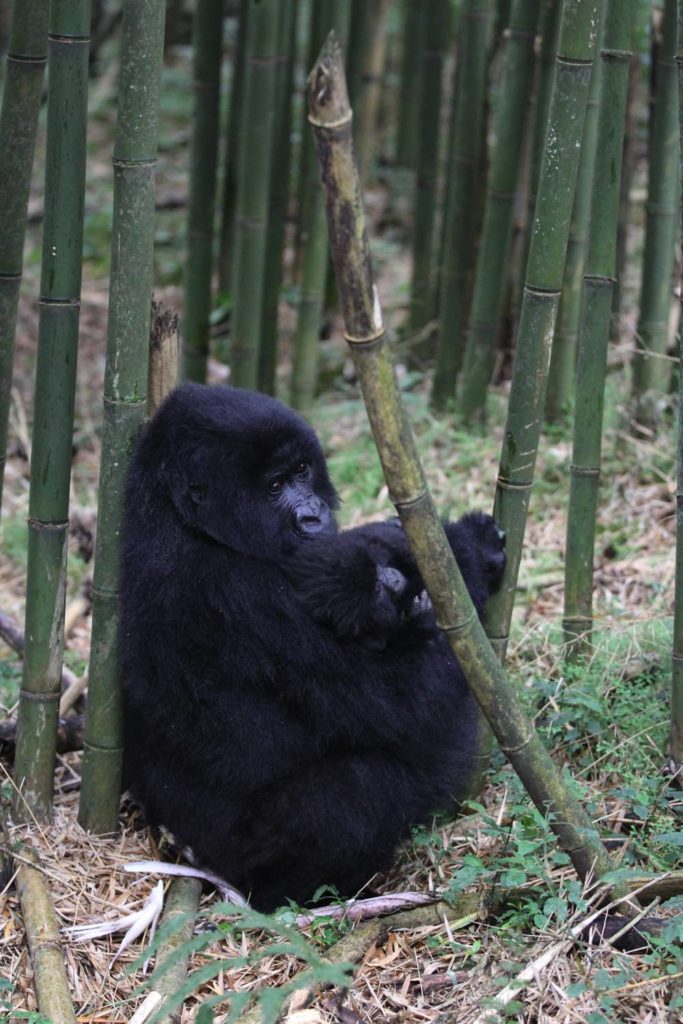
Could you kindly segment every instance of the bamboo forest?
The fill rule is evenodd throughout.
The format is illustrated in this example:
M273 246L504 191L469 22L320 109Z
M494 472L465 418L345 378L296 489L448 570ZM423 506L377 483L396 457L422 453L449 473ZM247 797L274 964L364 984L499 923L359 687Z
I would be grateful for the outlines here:
M683 0L0 0L0 1022L38 1024L497 1024L609 1024L683 1021L683 375L680 370L683 191Z

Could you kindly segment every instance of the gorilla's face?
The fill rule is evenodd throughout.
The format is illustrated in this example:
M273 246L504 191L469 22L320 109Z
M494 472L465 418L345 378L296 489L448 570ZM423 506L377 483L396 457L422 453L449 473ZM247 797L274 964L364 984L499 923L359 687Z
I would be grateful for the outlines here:
M265 474L265 481L268 498L272 504L277 518L277 528L280 532L287 531L297 538L329 535L336 532L335 522L330 508L325 499L315 491L313 467L308 461L302 460L292 466L280 467Z
M333 512L339 503L327 472L324 456L314 432L296 414L274 399L244 390L186 384L171 394L148 427L141 443L143 459L148 451L148 466L156 474L158 493L166 495L175 514L186 527L232 549L264 560L277 561L311 537L337 533Z

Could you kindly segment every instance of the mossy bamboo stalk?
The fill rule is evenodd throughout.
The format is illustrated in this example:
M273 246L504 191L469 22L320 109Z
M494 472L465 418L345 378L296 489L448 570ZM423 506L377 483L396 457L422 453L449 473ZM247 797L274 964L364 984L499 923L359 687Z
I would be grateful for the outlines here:
M25 645L15 768L16 790L13 813L20 820L33 816L41 822L51 818L58 707L61 688L69 497L80 298L85 173L90 0L51 0L49 28L49 81L44 224L30 489Z
M549 358L562 285L566 251L598 23L597 0L564 0L544 151L517 336L514 370L493 512L506 534L508 560L500 591L489 601L486 618L487 632L501 660L505 653L522 550L527 513L543 417Z
M223 0L198 0L194 16L193 33L193 101L187 248L185 272L185 302L182 328L184 343L184 377L204 383L208 361L213 259L214 214L218 150L223 8Z
M122 765L122 717L117 655L119 538L125 478L130 457L147 408L150 319L153 266L154 215L154 181L157 151L158 111L165 14L165 0L126 0L123 10L122 49L117 126L113 158L114 192L110 299L104 393L104 413L93 592L93 621L89 677L89 698L84 747L79 817L82 827L99 834L114 831L117 827Z
M447 172L447 193L439 287L438 326L436 362L431 400L434 407L440 409L454 399L457 378L463 358L471 273L474 262L474 237L477 201L477 179L481 170L487 65L487 38L493 6L492 0L465 0L459 25L458 57L452 105L450 160Z
M588 251L585 269L582 318L577 357L576 393L565 565L565 601L563 627L570 654L577 655L586 648L592 624L593 560L600 470L604 388L616 261L616 236L619 208L619 193L633 27L633 0L608 0L601 52L601 79Z
M237 183L237 151L243 91L244 71L246 56L246 34L249 0L240 0L238 29L232 64L232 71L224 163L224 171L218 268L218 289L224 295L229 293L232 283L232 273Z
M678 227L678 143L677 72L675 63L677 0L665 0L661 43L656 78L656 87L650 114L649 175L642 286L637 334L637 348L633 368L634 415L637 423L649 428L657 425L652 403L668 391L670 368L665 357L669 340L669 317L672 298L672 283L675 245Z
M445 53L449 41L451 14L450 0L434 0L424 8L426 21L419 72L420 80L420 94L418 108L415 211L412 253L413 259L411 301L409 328L413 336L419 335L434 317L435 283L433 273L436 200L439 156L440 119L442 97L442 76ZM474 104L474 98L470 97L469 102Z
M596 61L592 73L586 112L574 203L568 239L566 260L556 327L553 339L546 398L546 420L556 422L566 411L574 389L577 349L582 307L584 267L587 250L593 179L597 141L597 118L601 78L601 61Z
M48 883L37 854L32 850L24 846L16 850L16 884L25 928L39 1009L42 1018L53 1024L76 1024L76 1017L70 995L63 952L60 943L60 930L50 898Z
M397 141L397 165L415 170L417 160L418 142L418 115L421 87L421 58L426 21L427 0L404 0L404 27L402 43L400 99Z
M481 418L485 409L487 390L494 364L496 344L506 291L511 248L515 198L520 171L527 99L532 79L534 63L534 42L539 10L539 0L513 0L504 53L504 68L500 83L494 148L489 171L483 225L477 261L461 385L459 389L458 409L466 419Z
M304 144L304 157L306 162L303 173L308 181L308 186L303 195L300 242L302 247L301 281L296 335L294 341L294 355L290 399L293 408L303 411L308 410L314 400L317 380L320 330L323 315L329 262L329 252L324 199L318 183L318 172L312 140L308 134ZM338 38L345 39L348 33L351 10L348 0L330 0L323 25L332 26Z
M678 465L676 499L676 555L672 671L671 729L670 753L675 765L683 765L683 372L679 371L678 390ZM676 64L678 87L679 127L679 180L681 184L680 207L680 227L683 232L683 0L678 0L678 14Z
M351 113L347 97L341 55L333 37L326 44L308 80L309 119L314 131L325 191L332 254L345 324L345 333L359 376L368 413L392 501L397 509L431 597L437 620L445 633L490 724L537 806L542 810L581 877L600 877L611 863L591 821L568 790L522 709L516 688L510 683L486 638L449 547L425 481L386 342L379 300L373 278L351 132Z
M369 40L363 48L364 53L359 100L355 105L358 112L358 127L356 133L359 171L363 185L372 178L374 173L379 108L387 45L389 36L387 24L391 4L391 0L376 0L371 6L371 16L368 27Z
M275 86L275 99L277 111L273 126L274 137L272 145L270 185L263 306L263 319L258 384L259 390L269 394L276 394L276 380L278 324L278 310L282 277L282 263L289 184L289 174L291 150L290 144L294 58L296 39L298 0L280 0L280 24Z
M262 323L273 123L273 112L279 20L280 0L249 0L247 19L247 49L238 152L238 174L233 279L232 287L233 305L230 344L231 383L236 386L257 388Z
M2 231L0 235L0 507L1 511L6 452L18 299L22 274L25 228L36 133L47 52L49 0L39 0L33 4L17 3L13 7L0 114L0 209L2 213Z

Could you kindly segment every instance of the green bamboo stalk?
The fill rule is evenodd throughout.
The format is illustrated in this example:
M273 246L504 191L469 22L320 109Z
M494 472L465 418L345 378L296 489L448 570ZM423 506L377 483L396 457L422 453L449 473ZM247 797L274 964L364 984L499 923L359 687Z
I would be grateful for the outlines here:
M559 43L549 111L547 131L517 336L514 370L493 512L506 534L508 560L500 591L489 602L486 619L487 632L500 658L504 659L521 557L526 519L543 416L550 350L558 309L595 44L598 6L596 0L563 0Z
M678 408L679 412L678 435L678 467L676 497L676 558L672 669L671 733L670 752L675 765L683 765L683 373L679 372ZM680 225L683 229L683 0L678 0L678 13L676 63L678 87L679 125L679 180L681 184L680 207Z
M114 179L114 205L108 337L104 392L104 414L93 596L93 621L89 675L89 699L85 735L79 815L81 826L99 834L113 831L117 828L122 762L122 715L117 646L118 614L118 549L125 479L131 454L147 409L148 371L154 227L154 183L157 149L159 93L164 34L165 0L126 0L123 10L121 73L116 137L113 157Z
M677 71L675 66L677 0L665 0L662 37L656 79L656 88L651 109L649 179L641 298L637 335L637 346L633 369L634 414L636 422L648 428L656 426L654 401L668 391L670 369L665 358L669 339L669 317L672 295L672 282L678 211L677 203L678 177Z
M323 315L329 260L329 250L325 214L324 198L319 188L314 146L308 134L304 143L304 177L309 183L303 195L300 242L302 247L302 265L297 328L295 337L290 399L293 408L304 411L309 409L315 397L318 369L320 327ZM322 25L333 26L338 38L345 39L348 33L351 10L348 0L330 0ZM321 26L315 25L316 33Z
M352 103L355 105L360 94L364 69L368 47L371 43L371 22L374 5L366 0L352 0L348 38L348 52L346 58L346 70L349 93ZM310 67L315 59L316 54L312 54L312 59L308 66Z
M431 403L438 410L454 399L456 382L463 357L469 295L470 278L474 260L475 213L477 205L477 178L481 171L487 64L487 38L493 6L492 0L464 0L459 29L458 60L454 85L452 113L450 159L447 174L447 195L439 289L437 352Z
M13 8L0 111L0 209L2 213L2 231L0 235L0 505L1 509L7 442L17 310L23 263L23 252L31 173L47 50L49 0L39 0L33 4L17 3Z
M246 54L246 35L249 0L240 0L238 29L235 50L233 57L231 87L226 138L220 242L218 262L218 290L224 295L229 293L231 287L237 187L237 156Z
M403 33L399 115L396 162L401 167L415 169L417 161L418 143L418 113L421 89L421 58L426 21L425 12L428 0L404 0L404 29Z
M524 236L523 255L519 265L519 282L516 291L520 296L523 291L535 212L541 166L544 150L550 101L554 80L562 5L558 0L543 0L537 34L540 40L536 72L536 85L532 99L534 109L526 219Z
M218 149L223 0L198 0L193 24L193 103L187 250L185 273L185 305L183 323L184 347L184 378L205 382L209 347L214 210Z
M16 790L13 814L22 821L33 816L41 822L51 819L58 708L61 686L70 475L80 299L85 174L90 0L51 0L49 27L49 81L44 224L29 510L28 563L23 674L19 708L15 772Z
M314 132L325 189L332 254L345 324L345 334L358 372L368 413L390 494L416 557L440 625L448 639L489 722L539 810L550 817L548 821L581 877L601 877L610 867L610 860L590 819L567 788L521 707L516 687L510 683L485 636L447 542L423 475L388 349L377 291L374 285L357 172L354 161L350 111L339 49L332 37L326 45L308 80L309 119Z
M358 110L358 124L356 132L356 147L358 154L361 182L364 184L374 176L378 121L378 116L387 46L389 36L387 23L390 11L391 0L376 0L371 7L371 16L368 27L369 40L364 47L364 56L358 102L354 104Z
M567 253L557 323L553 340L545 407L547 422L555 422L566 412L574 387L578 338L581 317L584 269L587 250L593 179L597 141L597 117L601 83L601 62L597 60L592 73L586 112L575 195L567 247Z
M438 168L443 63L450 36L451 11L450 0L434 0L424 8L426 21L419 72L420 78L420 95L418 107L418 147L416 161L416 191L412 254L413 260L411 302L409 326L411 335L419 335L434 317L434 300L433 259Z
M270 188L263 304L263 319L258 382L259 390L272 395L276 393L278 310L282 277L282 263L288 195L291 150L290 143L294 57L296 38L298 0L281 0L279 35L275 90L275 100L278 106L273 126L274 133L271 160Z
M495 358L495 350L507 285L514 217L514 203L520 171L525 118L534 65L534 42L540 0L513 0L504 57L505 63L499 90L500 97L496 120L496 140L489 171L483 226L476 269L458 409L466 419L481 418L485 410L486 396Z
M585 269L582 318L577 357L577 379L565 566L565 603L563 625L570 656L576 656L586 649L592 625L593 560L600 469L604 390L614 277L616 270L616 233L619 209L619 193L633 28L633 0L608 0L601 53L601 79L588 251Z
M232 294L233 300L230 347L231 381L232 385L256 388L258 381L265 270L274 95L278 35L280 0L249 0L247 19L247 49L238 152L238 177Z

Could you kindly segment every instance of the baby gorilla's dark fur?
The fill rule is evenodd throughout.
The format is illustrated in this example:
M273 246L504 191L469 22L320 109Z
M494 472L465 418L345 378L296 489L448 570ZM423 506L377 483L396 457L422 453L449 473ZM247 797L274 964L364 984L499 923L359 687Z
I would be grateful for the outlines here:
M171 395L141 437L128 478L122 544L120 653L124 693L126 782L153 824L164 824L204 863L251 897L254 906L268 911L289 898L304 903L324 882L351 896L388 863L410 826L464 795L476 751L475 707L463 675L421 596L423 585L400 525L390 521L337 534L333 514L337 500L316 435L298 416L271 398L245 391L186 384ZM500 535L489 516L474 514L445 528L479 613L499 581L505 559Z

